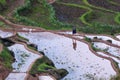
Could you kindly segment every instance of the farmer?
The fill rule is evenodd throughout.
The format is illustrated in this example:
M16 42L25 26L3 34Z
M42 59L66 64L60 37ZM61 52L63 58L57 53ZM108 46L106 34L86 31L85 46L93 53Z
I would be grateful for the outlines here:
M76 34L76 28L77 27L73 26L72 33L73 35Z

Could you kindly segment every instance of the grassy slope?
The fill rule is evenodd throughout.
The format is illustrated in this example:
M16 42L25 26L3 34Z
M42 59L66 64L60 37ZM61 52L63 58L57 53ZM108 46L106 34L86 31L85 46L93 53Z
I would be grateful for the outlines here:
M11 65L13 61L13 59L12 55L11 55L9 50L5 47L4 47L2 52L0 54L0 59L2 60L2 64L8 69L12 69L12 65Z
M6 0L0 0L0 4L5 5L6 4Z
M62 5L64 5L70 7L81 8L86 10L88 12L86 12L77 18L80 19L77 21L73 19L73 23L69 23L69 25L56 19L54 8L50 5L45 2L45 0L26 0L26 4L25 5L21 7L16 10L15 9L15 14L14 18L17 23L21 23L27 25L38 26L42 27L46 29L57 30L69 30L71 29L71 25L76 25L78 27L78 31L87 32L88 29L89 28L93 31L88 31L88 32L93 33L105 33L104 30L105 32L104 28L109 29L105 31L109 31L107 33L111 34L112 30L114 32L113 30L116 30L115 33L120 31L119 30L119 28L118 24L120 23L120 17L118 12L107 9L100 7L95 6L91 4L89 4L87 0L82 0L77 3L73 0L70 0L70 3L69 0L64 1L58 0L58 4L61 4L62 1ZM83 23L79 23L80 20ZM81 24L85 24L81 26L80 24ZM88 26L88 27L84 27L84 26ZM78 22L79 24L77 24ZM115 6L115 3L114 4Z
M114 21L118 24L120 24L120 15L119 17L120 13L113 10L108 9L106 8L95 6L89 3L88 4L88 0L83 0L84 3L88 6L94 9L97 9L103 11L104 13L109 12L114 14ZM120 5L115 2L111 1L113 0L108 0L109 3L113 5L120 6Z
M39 26L44 28L46 29L50 29L54 30L59 29L65 29L67 26L67 29L70 29L70 25L66 24L64 24L60 22L57 20L56 19L54 15L55 15L54 11L51 5L48 5L45 0L39 0L35 1L27 0L26 4L23 6L19 8L15 11L15 17L17 21L18 19L18 21L23 23L23 24L35 26Z
M48 69L55 69L55 68L52 64L51 66L52 63L47 57L43 56L42 58L37 60L32 67L31 71L29 72L32 74L34 74L42 72L47 72Z

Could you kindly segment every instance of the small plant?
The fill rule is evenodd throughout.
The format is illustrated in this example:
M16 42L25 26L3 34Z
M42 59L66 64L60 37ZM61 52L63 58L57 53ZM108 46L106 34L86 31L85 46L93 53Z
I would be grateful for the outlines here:
M92 42L91 47L94 51L98 51L99 49L95 47L94 46L94 42L93 44Z
M90 38L86 37L83 39L88 42L92 42L92 40Z

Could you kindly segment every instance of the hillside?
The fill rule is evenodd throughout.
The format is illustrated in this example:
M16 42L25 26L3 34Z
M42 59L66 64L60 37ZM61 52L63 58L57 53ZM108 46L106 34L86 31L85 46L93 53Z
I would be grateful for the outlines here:
M0 80L13 80L11 79L20 80L119 80L120 78L120 0L0 0ZM73 29L76 29L77 33L73 35Z

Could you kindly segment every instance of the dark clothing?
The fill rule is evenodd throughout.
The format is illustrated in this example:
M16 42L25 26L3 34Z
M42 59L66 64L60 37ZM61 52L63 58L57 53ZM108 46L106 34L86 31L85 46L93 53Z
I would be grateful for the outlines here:
M72 33L75 34L76 34L76 27L73 27Z

